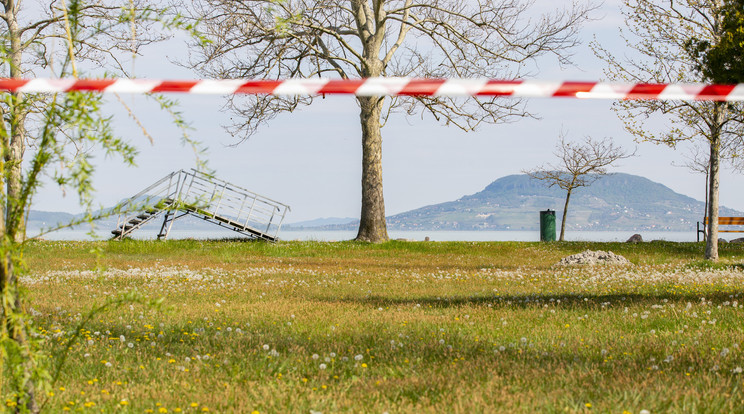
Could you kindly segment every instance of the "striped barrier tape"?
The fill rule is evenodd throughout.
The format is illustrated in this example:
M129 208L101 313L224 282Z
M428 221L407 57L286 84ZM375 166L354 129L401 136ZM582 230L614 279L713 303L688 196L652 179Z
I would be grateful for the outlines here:
M691 100L744 101L744 84L735 85L618 83L584 82L556 82L517 80L511 81L480 79L426 79L382 77L376 78L343 80L327 79L247 80L165 80L131 79L20 79L0 78L0 91L32 93L62 93L76 91L131 94L154 93L180 93L225 95L234 94L301 95L342 94L361 96L499 96L522 97L564 97L588 99L637 100Z

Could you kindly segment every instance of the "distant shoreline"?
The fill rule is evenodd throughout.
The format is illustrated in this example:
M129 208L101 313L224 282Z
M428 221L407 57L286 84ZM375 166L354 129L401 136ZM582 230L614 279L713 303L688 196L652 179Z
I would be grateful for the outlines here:
M414 241L424 241L428 236L431 241L471 241L476 242L499 241L539 241L539 231L522 231L518 230L500 231L410 231L388 230L390 239L402 239ZM566 236L568 241L624 242L631 236L637 233L642 235L644 241L661 240L680 242L696 242L696 234L694 230L684 231L644 231L628 230L626 231L567 231ZM280 241L290 241L294 240L305 241L339 241L355 239L357 230L345 230L341 231L325 230L311 231L307 230L299 231L282 229L278 234ZM239 237L238 233L218 228L217 231L195 230L190 230L173 226L170 239L229 239ZM49 240L94 240L88 235L89 229L63 230L45 235L42 239ZM151 229L141 229L132 234L134 239L155 239L159 231ZM99 227L96 232L98 240L107 240L111 238L110 229ZM28 236L34 236L33 229L29 229Z

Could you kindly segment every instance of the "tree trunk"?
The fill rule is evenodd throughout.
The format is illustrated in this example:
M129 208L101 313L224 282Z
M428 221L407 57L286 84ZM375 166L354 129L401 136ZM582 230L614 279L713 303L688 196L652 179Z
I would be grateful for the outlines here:
M25 138L26 133L25 122L28 111L26 107L23 93L13 93L12 102L9 108L10 123L9 128L9 146L4 153L5 167L7 174L7 188L6 217L15 216L16 225L7 226L7 230L15 230L12 234L8 234L14 241L19 243L25 241L25 214L14 211L20 203L22 174L22 164L25 147ZM6 18L10 48L8 55L10 62L10 78L19 78L23 76L22 67L22 54L21 35L16 16L17 4L11 2L11 7L6 9Z
M363 158L362 163L362 203L359 229L356 240L375 242L383 242L389 240L386 226L382 176L382 143L380 119L383 100L378 97L357 97L361 109L360 116L362 131Z
M19 210L21 204L22 182L22 164L25 147L25 126L26 108L12 107L11 120L12 118L9 150L5 160L5 167L7 171L7 205L6 205L8 217L12 216L14 223L6 228L8 236L12 238L15 243L22 243L25 239L25 216L24 212ZM15 95L14 100L18 103L23 103L23 97Z
M564 208L562 216L561 228L560 232L559 241L564 241L565 231L567 212L572 189L568 189L564 206Z
M708 190L709 194L708 218L707 229L708 237L706 242L705 259L714 261L718 260L718 225L720 165L720 129L722 122L722 103L714 103L714 113L713 126L711 127L710 152L710 158L709 163L710 169Z
M34 380L34 366L37 362L31 353L30 345L26 333L26 321L23 317L23 305L14 264L14 244L25 240L25 213L19 208L22 186L22 165L26 134L25 122L28 111L23 94L13 93L8 110L8 125L3 124L2 159L4 163L2 170L6 192L2 207L2 235L6 239L2 243L2 258L0 258L0 293L3 297L2 312L3 334L16 343L22 354L23 377L21 403L16 408L16 412L38 413L40 409L36 400L36 388ZM11 78L19 78L23 77L21 34L17 20L18 2L6 1L4 19L7 24L7 32L10 48L7 52L10 67L9 72ZM1 122L6 122L4 115Z
M708 166L706 170L705 177L705 196L704 215L705 218L708 215L709 211L708 212L709 204L709 197L710 167Z
M8 128L6 128L4 107L0 106L0 160L4 161L6 158L6 153L9 149L9 135ZM0 236L4 236L6 233L6 228L5 224L6 218L6 204L1 202L0 203ZM0 189L5 188L5 175L0 170ZM2 281L0 281L0 286L2 286ZM0 193L2 193L1 189Z

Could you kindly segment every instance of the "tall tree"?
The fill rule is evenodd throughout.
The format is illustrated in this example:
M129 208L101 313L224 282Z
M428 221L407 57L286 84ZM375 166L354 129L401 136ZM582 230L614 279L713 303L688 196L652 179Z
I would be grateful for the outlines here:
M691 40L704 41L714 47L720 43L725 32L722 22L724 14L723 0L623 0L624 7L623 11L628 31L623 33L627 46L635 51L632 57L620 58L595 43L595 52L608 63L607 75L612 79L633 82L672 83L709 82L717 79L717 75L699 70L703 65L703 57L691 44ZM663 144L674 148L679 142L702 140L708 150L709 167L707 239L704 258L711 260L718 260L718 220L721 155L725 148L741 148L739 142L744 132L744 106L739 103L683 101L622 101L615 104L627 130L640 140ZM659 116L670 121L669 125L658 131L651 129L646 121L655 116Z
M424 2L409 0L284 0L201 0L190 6L192 16L202 22L204 31L211 42L203 46L190 64L207 76L222 78L265 78L330 76L343 79L388 76L403 76L433 78L513 78L526 75L525 64L542 55L555 55L561 63L567 62L569 49L576 44L577 30L592 9L591 5L572 3L568 8L539 16L530 9L531 2L518 0L496 1L433 0ZM412 114L423 110L440 122L471 130L483 123L500 123L529 115L522 101L475 98L460 100L439 96L390 98L376 97L358 97L362 137L362 206L357 239L374 242L387 241L382 179L382 141L381 128L386 117L398 108ZM314 97L289 97L261 96L230 100L230 108L242 118L230 127L232 132L248 137L262 124L283 111L294 111L298 106L311 104Z
M152 30L153 25L162 23L163 8L155 8L146 0L54 0L45 5L17 0L1 0L3 8L0 17L4 23L0 28L1 50L0 71L4 77L17 78L57 75L64 72L69 76L77 76L78 67L99 71L98 75L113 74L126 77L130 75L125 57L129 54L136 54L141 47L155 41L163 39L162 31ZM47 95L13 93L13 99L7 99L0 103L4 136L2 156L5 168L2 184L7 188L7 206L0 206L0 215L9 214L5 207L15 209L21 196L22 168L27 144L41 139L46 109L52 99ZM20 225L11 232L0 222L0 232L20 242L25 236L25 225L22 216ZM176 16L167 23L178 25L180 20ZM84 165L72 165L69 167L80 169Z
M534 179L546 182L549 187L557 186L567 192L563 211L559 241L564 241L568 207L571 196L574 190L581 187L587 187L608 173L607 168L617 161L635 155L626 152L623 148L615 145L609 137L602 140L594 140L590 137L586 137L583 142L571 142L566 140L565 134L561 134L560 139L556 147L555 155L559 160L558 164L547 164L524 172Z
M10 391L11 401L3 407L14 407L15 412L39 413L49 382L48 358L40 351L37 341L29 334L31 326L19 278L23 271L22 260L25 235L25 222L34 194L39 190L43 177L51 177L56 184L75 191L83 205L90 211L93 167L89 150L95 146L107 154L119 154L130 165L136 152L131 145L113 135L110 125L111 118L102 113L101 94L73 93L65 95L2 93L0 98L0 271L0 389ZM103 71L127 76L123 55L136 52L143 45L161 38L160 31L148 31L152 25L181 26L179 17L171 17L164 21L160 10L151 9L146 2L138 0L53 1L42 7L33 3L13 0L2 0L3 10L0 15L5 24L0 30L2 57L0 68L3 76L15 78L42 76L61 77L78 76L78 70Z

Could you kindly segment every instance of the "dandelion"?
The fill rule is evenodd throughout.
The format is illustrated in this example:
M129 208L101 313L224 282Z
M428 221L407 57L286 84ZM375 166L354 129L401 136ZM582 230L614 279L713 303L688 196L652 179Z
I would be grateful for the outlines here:
M362 354L358 354L353 358L357 361L361 361L363 359L363 355Z
M130 341L127 345L130 349L134 347L134 344L131 342Z
M270 348L271 347L267 344L265 344L262 346L263 350L268 351Z
M319 355L317 354L313 354L312 357L313 360L315 360L319 359Z
M319 366L320 371L321 370L325 370L327 367L325 363L321 363Z

